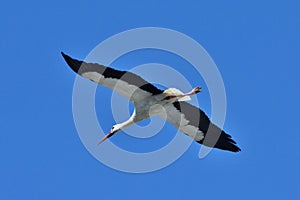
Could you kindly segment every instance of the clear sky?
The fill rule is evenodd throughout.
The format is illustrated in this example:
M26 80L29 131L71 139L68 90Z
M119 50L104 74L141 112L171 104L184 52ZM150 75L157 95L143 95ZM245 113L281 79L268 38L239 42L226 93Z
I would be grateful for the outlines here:
M300 179L299 122L299 107L300 25L299 2L290 0L284 1L187 1L179 3L172 1L110 1L106 3L99 1L41 1L30 0L26 1L4 1L0 3L1 7L0 19L1 63L0 95L1 99L0 138L1 161L0 170L0 199L252 199L300 199ZM122 31L144 26L157 26L177 30L193 38L206 49L217 65L225 84L227 99L227 113L224 128L236 141L243 151L236 153L213 150L206 158L199 160L198 155L200 145L193 143L183 156L171 165L161 170L144 174L133 174L116 171L97 161L86 149L77 134L72 115L72 92L75 74L67 67L60 54L62 50L76 58L84 59L94 47L107 38ZM121 69L129 69L137 65L152 62L167 64L188 75L193 86L201 85L205 87L203 80L189 72L186 61L163 53L142 51L123 56L112 65ZM110 108L102 106L110 103L109 90L98 87L96 97L97 116L106 132L114 123ZM145 142L124 137L124 132L112 139L117 144L132 151L136 142L136 151L143 151L142 146ZM210 110L209 94L205 91L197 97L202 109L209 114ZM151 138L147 144L147 148L154 150L159 140L154 140L151 147ZM167 134L173 128L167 125L159 135ZM173 138L168 135L161 140Z

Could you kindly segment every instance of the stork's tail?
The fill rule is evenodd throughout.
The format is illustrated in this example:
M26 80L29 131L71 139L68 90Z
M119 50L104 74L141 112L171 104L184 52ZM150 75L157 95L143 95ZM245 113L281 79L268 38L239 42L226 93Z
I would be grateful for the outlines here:
M178 89L174 88L170 88L166 90L163 92L163 93L169 96L177 96L184 95L184 93ZM188 96L184 96L178 99L178 101L187 101L191 100L190 96L186 95Z

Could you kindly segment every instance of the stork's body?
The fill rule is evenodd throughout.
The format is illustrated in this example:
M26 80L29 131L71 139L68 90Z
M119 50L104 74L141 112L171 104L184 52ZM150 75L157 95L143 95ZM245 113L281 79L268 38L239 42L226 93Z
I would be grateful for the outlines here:
M151 116L156 115L166 119L178 129L182 132L193 138L199 143L203 144L204 139L207 134L211 134L216 137L211 141L206 141L204 145L234 152L240 151L239 147L237 147L231 137L210 121L204 112L192 105L185 102L191 98L189 96L200 92L200 88L195 88L191 91L185 94L174 88L170 88L164 91L157 88L140 77L130 72L116 70L102 65L75 60L63 53L62 54L68 64L76 73L97 83L112 89L129 99L134 105L135 109L131 117L125 122L114 125L111 130L98 144L99 144L116 133L139 121L143 120Z

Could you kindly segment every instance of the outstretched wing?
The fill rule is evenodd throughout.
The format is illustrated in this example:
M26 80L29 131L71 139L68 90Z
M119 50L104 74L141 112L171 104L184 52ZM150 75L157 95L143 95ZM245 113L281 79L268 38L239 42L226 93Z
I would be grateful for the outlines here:
M230 135L226 133L217 126L211 122L205 113L200 109L188 103L184 102L179 102L177 101L165 107L167 115L166 119L182 132L192 137L199 143L207 146L229 151L236 152L240 151L240 148L236 144L236 142L232 139Z
M109 88L117 92L127 98L133 102L137 102L149 96L159 94L163 92L163 91L157 88L143 79L139 76L130 72L116 70L99 64L93 63L88 63L83 61L79 61L70 57L62 52L62 55L67 63L71 68L74 72L99 84Z

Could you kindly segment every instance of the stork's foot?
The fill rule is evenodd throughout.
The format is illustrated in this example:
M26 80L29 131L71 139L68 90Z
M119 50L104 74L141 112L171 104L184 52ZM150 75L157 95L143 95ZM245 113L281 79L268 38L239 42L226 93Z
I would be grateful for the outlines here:
M201 91L201 87L197 87L195 88L189 92L181 95L177 95L173 97L183 97L193 95L199 93Z
M201 87L197 87L195 88L189 92L183 95L186 96L187 96L199 93L201 91Z
M201 89L201 87L197 87L193 89L190 93L192 94L196 94L200 92L201 92L202 87Z

